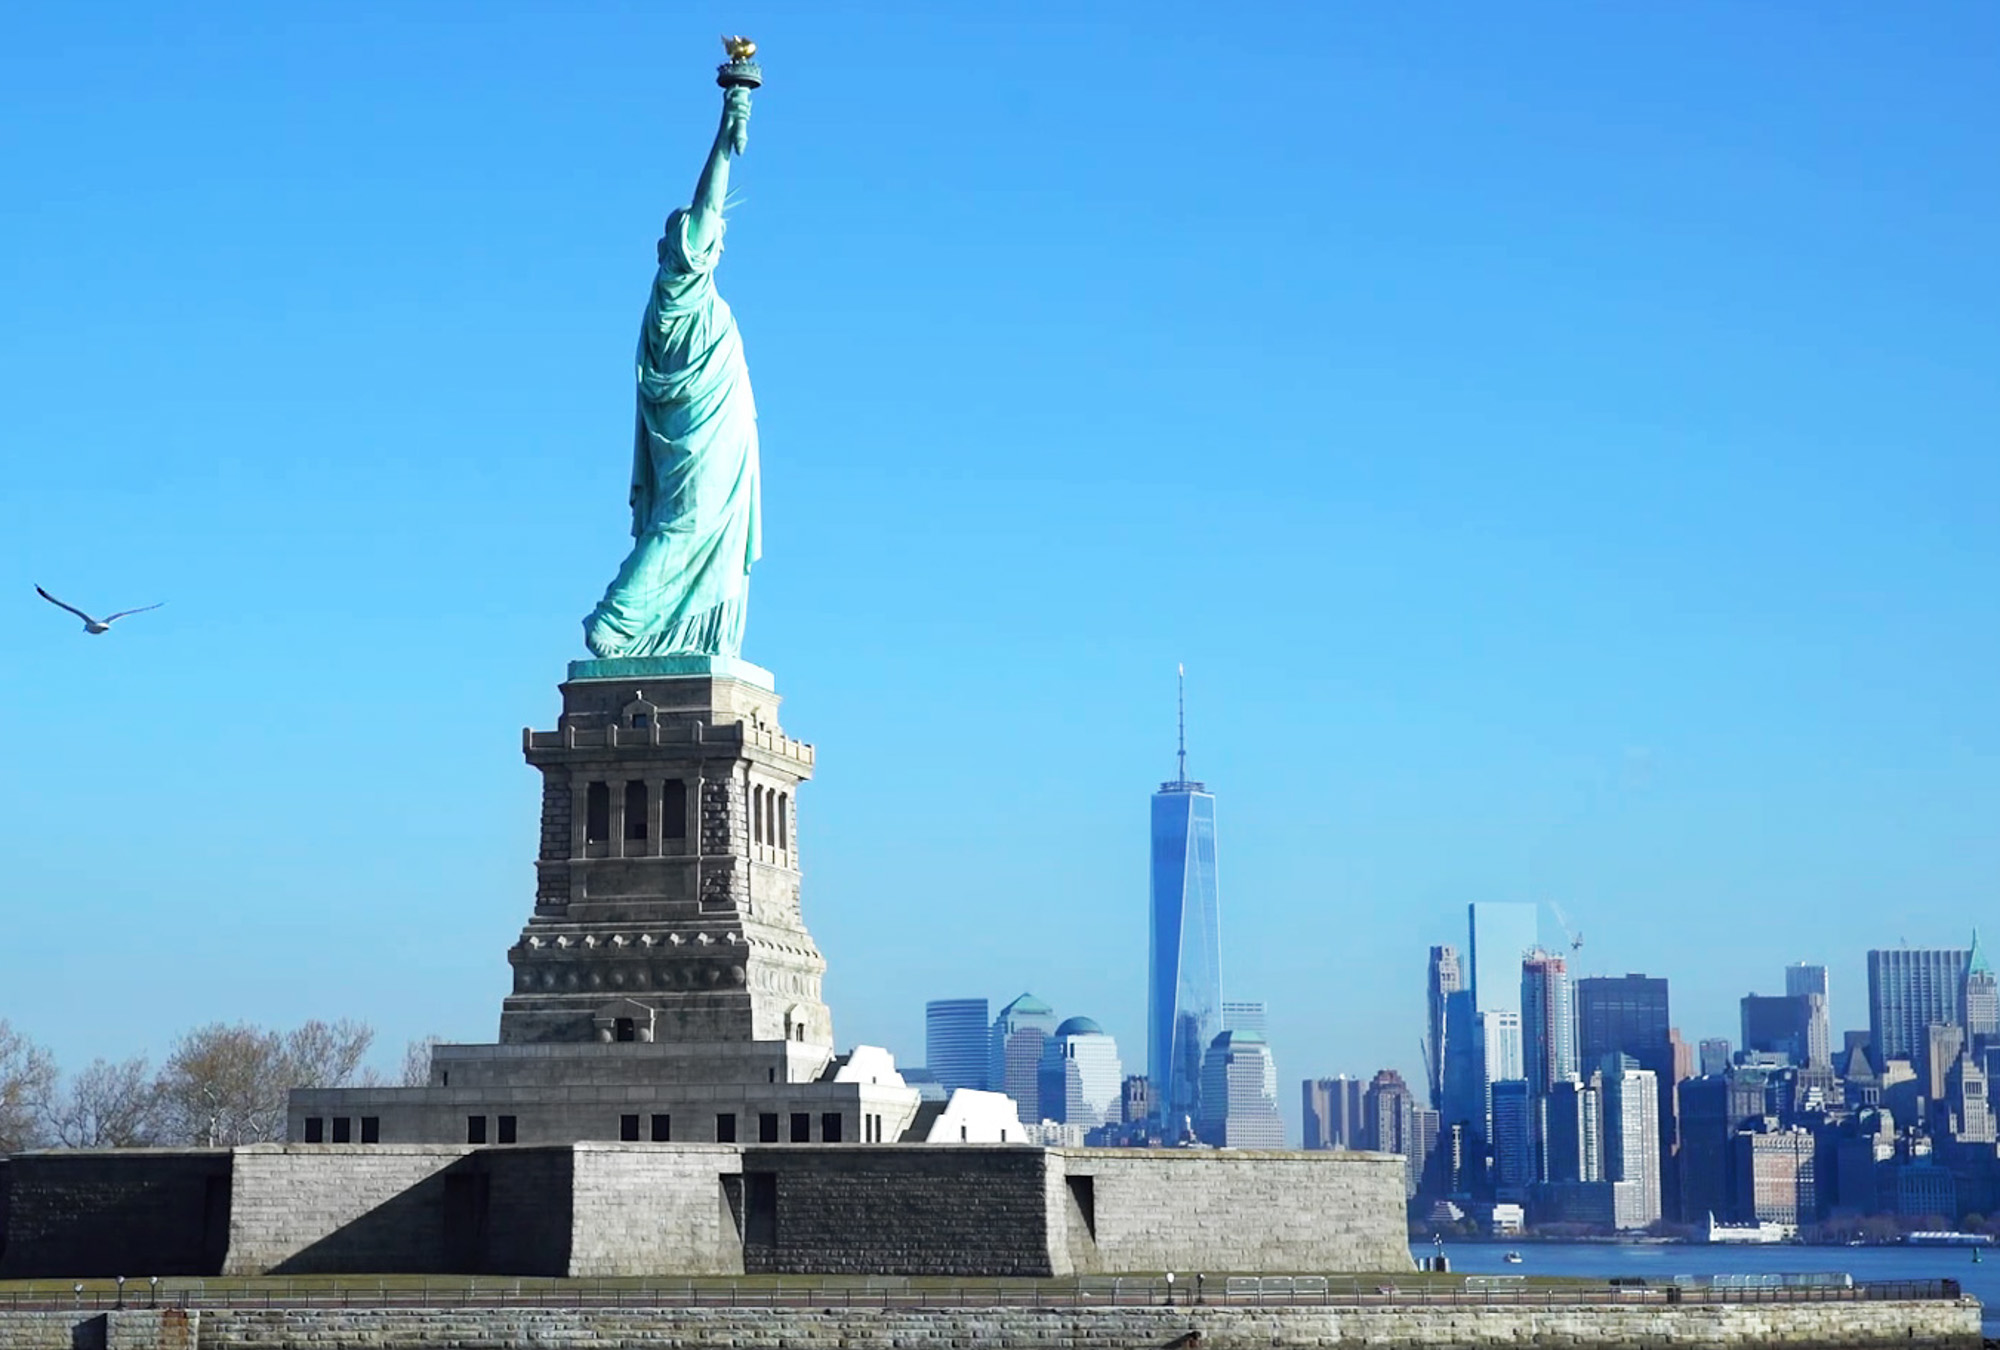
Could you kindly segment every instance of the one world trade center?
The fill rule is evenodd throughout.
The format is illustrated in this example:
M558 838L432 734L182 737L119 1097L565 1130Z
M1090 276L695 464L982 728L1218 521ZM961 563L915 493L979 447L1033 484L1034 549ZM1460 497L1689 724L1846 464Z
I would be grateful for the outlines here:
M1197 1116L1203 1054L1221 1030L1220 946L1215 827L1215 799L1202 784L1186 777L1184 695L1181 708L1177 779L1163 783L1151 802L1151 895L1148 994L1148 1068L1156 1115L1169 1139L1178 1137Z

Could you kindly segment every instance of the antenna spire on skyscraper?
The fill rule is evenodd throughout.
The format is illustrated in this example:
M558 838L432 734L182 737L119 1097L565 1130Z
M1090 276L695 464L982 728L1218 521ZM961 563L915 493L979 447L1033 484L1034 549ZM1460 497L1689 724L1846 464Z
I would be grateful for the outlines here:
M1177 668L1178 761L1178 781L1185 786L1187 781L1186 768L1185 719L1185 670L1184 663L1178 663Z

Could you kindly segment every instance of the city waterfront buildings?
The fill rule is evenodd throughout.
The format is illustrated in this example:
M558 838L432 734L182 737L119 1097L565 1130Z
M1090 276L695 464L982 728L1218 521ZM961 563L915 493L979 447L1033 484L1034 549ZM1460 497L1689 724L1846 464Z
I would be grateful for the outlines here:
M1197 1131L1202 1141L1216 1147L1282 1149L1286 1138L1278 1107L1276 1069L1264 1037L1255 1031L1221 1031L1212 1041L1204 1061L1198 1101Z
M1458 1131L1474 1156L1480 1154L1487 1133L1485 1114L1485 1076L1479 1026L1472 989L1461 988L1445 994L1445 1030L1442 1040L1443 1064L1440 1113L1442 1134Z
M1445 1112L1445 1086L1447 1039L1447 1007L1449 997L1464 988L1457 949L1449 944L1430 947L1427 986L1427 1032L1425 1044L1426 1085L1429 1105L1441 1113Z
M1492 1131L1492 1090L1495 1083L1524 1077L1520 1014L1516 1011L1494 1009L1481 1012L1479 1017L1478 1046L1482 1071L1482 1136L1490 1142L1494 1137Z
M1493 1178L1495 1198L1500 1200L1522 1202L1526 1201L1529 1186L1537 1179L1533 1119L1536 1099L1527 1080L1515 1078L1496 1081L1492 1086Z
M1823 1038L1826 1021L1823 1001L1814 995L1792 995L1778 996L1749 994L1740 999L1741 1046L1746 1053L1776 1055L1793 1065L1829 1062ZM1820 1044L1814 1046L1816 1025Z
M1407 1194L1413 1194L1422 1171L1426 1149L1418 1134L1415 1098L1402 1076L1391 1068L1376 1073L1363 1094L1366 1126L1366 1146L1381 1152L1398 1154L1405 1159Z
M1831 997L1827 968L1823 965L1800 962L1789 965L1785 968L1786 995L1790 996L1819 995L1822 999Z
M1739 1186L1737 1205L1738 1217L1752 1223L1771 1222L1793 1227L1816 1220L1819 1210L1815 1136L1809 1130L1795 1127L1741 1132L1736 1137Z
M1575 1022L1571 982L1564 957L1535 948L1523 959L1521 969L1521 1030L1523 1069L1531 1097L1546 1097L1551 1085L1578 1072L1578 1064L1574 1034Z
M1605 1180L1636 1183L1635 1196L1618 1226L1628 1229L1645 1228L1661 1219L1661 1161L1657 1077L1629 1056L1613 1052L1602 1061L1601 1081Z
M1589 977L1575 982L1578 1016L1578 1060L1587 1069L1596 1067L1609 1054L1623 1054L1653 1075L1657 1094L1654 1115L1658 1128L1655 1192L1674 1154L1677 1131L1675 1121L1675 1080L1679 1057L1671 1021L1668 980L1630 972L1622 977ZM1610 1127L1607 1107L1607 1138Z
M1602 1145L1600 1096L1595 1079L1587 1083L1574 1074L1551 1085L1543 1106L1545 1125L1545 1143L1539 1180L1550 1183L1593 1182L1602 1178Z
M1040 1068L1039 1101L1041 1118L1055 1122L1090 1129L1123 1123L1121 1093L1124 1075L1115 1040L1089 1017L1072 1017L1061 1022L1046 1043Z
M1221 1005L1221 1019L1222 1029L1252 1031L1268 1036L1267 1015L1267 1005L1262 1001L1234 1001L1224 1000Z
M1871 949L1867 954L1870 1052L1878 1069L1891 1059L1906 1059L1921 1067L1928 1054L1928 1029L1933 1025L1963 1025L1964 1013L1962 1002L1970 952L1964 949Z
M1048 1038L1056 1023L1051 1006L1027 992L1005 1006L990 1027L988 1079L989 1089L1014 1099L1023 1124L1039 1122L1043 1116L1040 1094L1040 1069Z
M926 1069L947 1092L963 1088L987 1090L990 1053L989 1000L982 998L932 1000L926 1004Z
M1975 929L1969 951L1961 1004L1967 1036L1976 1051L2000 1037L2000 984L1981 947Z
M1363 1118L1363 1095L1367 1084L1357 1078L1342 1075L1337 1077L1304 1080L1302 1087L1303 1146L1307 1149L1356 1149L1373 1147L1367 1143Z

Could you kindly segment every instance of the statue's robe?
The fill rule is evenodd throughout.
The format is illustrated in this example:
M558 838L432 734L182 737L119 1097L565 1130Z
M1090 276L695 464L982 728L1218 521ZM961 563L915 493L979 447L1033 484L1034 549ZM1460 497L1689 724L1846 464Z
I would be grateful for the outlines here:
M712 273L722 249L719 227L705 252L692 251L685 208L669 215L637 349L637 409L631 491L634 547L585 625L587 646L599 658L691 654L740 655L751 565L761 556L761 497L756 412L740 337L731 310L715 289Z

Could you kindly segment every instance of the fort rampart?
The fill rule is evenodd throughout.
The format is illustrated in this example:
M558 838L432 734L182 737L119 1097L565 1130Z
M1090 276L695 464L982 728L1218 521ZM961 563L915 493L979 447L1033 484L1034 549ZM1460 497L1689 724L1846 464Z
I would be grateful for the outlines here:
M0 1278L378 1273L597 1276L776 1274L1058 1276L1177 1270L1406 1271L1412 1266L1402 1224L1402 1160L1387 1154L1218 1150L1067 1150L1018 1145L759 1145L582 1143L562 1146L272 1145L194 1152L151 1150L24 1154L0 1164Z
M13 1350L362 1350L421 1345L427 1350L515 1350L526 1345L560 1345L576 1350L640 1345L727 1346L739 1350L924 1350L1045 1350L1054 1345L1100 1350L1270 1350L1274 1347L1418 1347L1439 1350L1558 1345L1578 1350L1742 1350L1770 1346L1823 1347L1827 1350L1978 1350L1979 1306L1973 1299L1899 1302L1523 1308L1371 1307L1367 1308L861 1309L804 1310L714 1309L171 1309L106 1312L0 1312L0 1342Z

